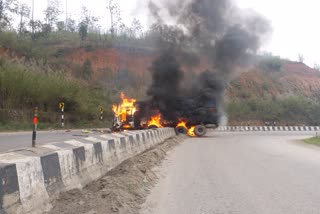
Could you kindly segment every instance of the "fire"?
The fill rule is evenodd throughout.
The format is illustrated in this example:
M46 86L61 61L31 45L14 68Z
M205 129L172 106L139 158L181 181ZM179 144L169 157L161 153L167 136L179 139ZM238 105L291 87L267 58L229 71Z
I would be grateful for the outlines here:
M187 130L187 134L192 137L196 136L194 132L195 126L193 126L189 128L188 128L186 124L188 123L182 119L179 119L179 122L176 127L183 127Z
M192 126L189 130L188 128L188 133L187 134L192 137L195 137L195 133L194 132L195 126Z
M186 122L182 120L178 120L181 122L178 123L176 127L180 127L181 126L186 128L187 129L188 129L186 125Z
M156 127L160 128L164 127L161 125L161 114L157 114L159 115L152 116L151 118L148 122L148 127L152 126L156 126Z
M126 124L122 127L125 129L130 129L132 127L130 125Z
M127 99L123 92L121 92L121 95L122 103L118 105L113 105L112 109L115 114L115 116L120 117L122 122L125 121L125 115L129 114L132 115L136 112L136 106L135 108L136 99L128 98Z

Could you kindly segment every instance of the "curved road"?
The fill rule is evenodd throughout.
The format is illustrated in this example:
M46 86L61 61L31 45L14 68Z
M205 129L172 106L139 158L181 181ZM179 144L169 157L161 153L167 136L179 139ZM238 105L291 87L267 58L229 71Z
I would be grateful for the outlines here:
M209 137L188 139L172 151L165 162L159 170L160 180L149 196L141 211L142 214L273 214L320 214L320 147L305 144L296 140L310 137L316 133L292 133L286 132L280 133L256 133L211 133Z
M36 145L40 145L57 142L61 142L73 139L77 140L81 140L87 137L92 136L97 136L101 135L101 131L110 131L107 129L99 129L92 132L88 133L81 130L73 130L39 131L37 133L37 138ZM31 147L32 143L32 131L27 132L18 132L4 133L0 133L0 153L10 150L18 149L22 148Z

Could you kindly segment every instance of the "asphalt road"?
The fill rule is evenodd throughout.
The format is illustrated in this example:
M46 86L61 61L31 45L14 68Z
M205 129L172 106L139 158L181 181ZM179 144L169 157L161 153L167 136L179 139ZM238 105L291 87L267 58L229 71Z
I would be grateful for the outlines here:
M312 136L315 133L291 133L287 132L281 133L257 133L214 133L206 138L194 138L186 140L168 155L167 159L159 170L160 180L147 199L141 210L141 214L247 214L320 214L320 147L305 144L296 140Z
M60 142L73 139L76 140L80 140L89 136L93 136L100 135L102 134L99 132L85 133L81 130L62 130L60 131L38 131L37 134L37 139L36 141L37 145L47 144L49 143ZM25 147L31 147L32 143L32 131L28 132L20 132L4 133L0 133L0 153L5 152L9 150L22 148Z

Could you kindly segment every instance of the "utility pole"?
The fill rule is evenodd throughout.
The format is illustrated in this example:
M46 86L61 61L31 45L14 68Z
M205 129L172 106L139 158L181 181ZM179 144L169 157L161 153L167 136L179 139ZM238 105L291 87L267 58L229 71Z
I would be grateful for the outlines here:
M33 47L34 33L34 26L35 28L34 23L35 25L34 20L34 0L32 0L32 31L31 46L31 51Z
M66 0L66 16L65 27L66 32L67 31L68 17L68 0Z

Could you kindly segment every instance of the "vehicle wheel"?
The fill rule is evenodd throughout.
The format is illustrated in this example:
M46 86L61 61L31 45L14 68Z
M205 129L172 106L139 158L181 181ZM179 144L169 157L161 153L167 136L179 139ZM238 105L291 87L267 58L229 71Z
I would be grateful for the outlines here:
M159 128L155 125L152 125L148 126L148 129L155 129Z
M187 134L188 130L183 126L179 126L175 128L176 134Z
M207 132L206 127L202 125L197 125L194 130L194 132L196 135L196 136L200 137L204 136Z

